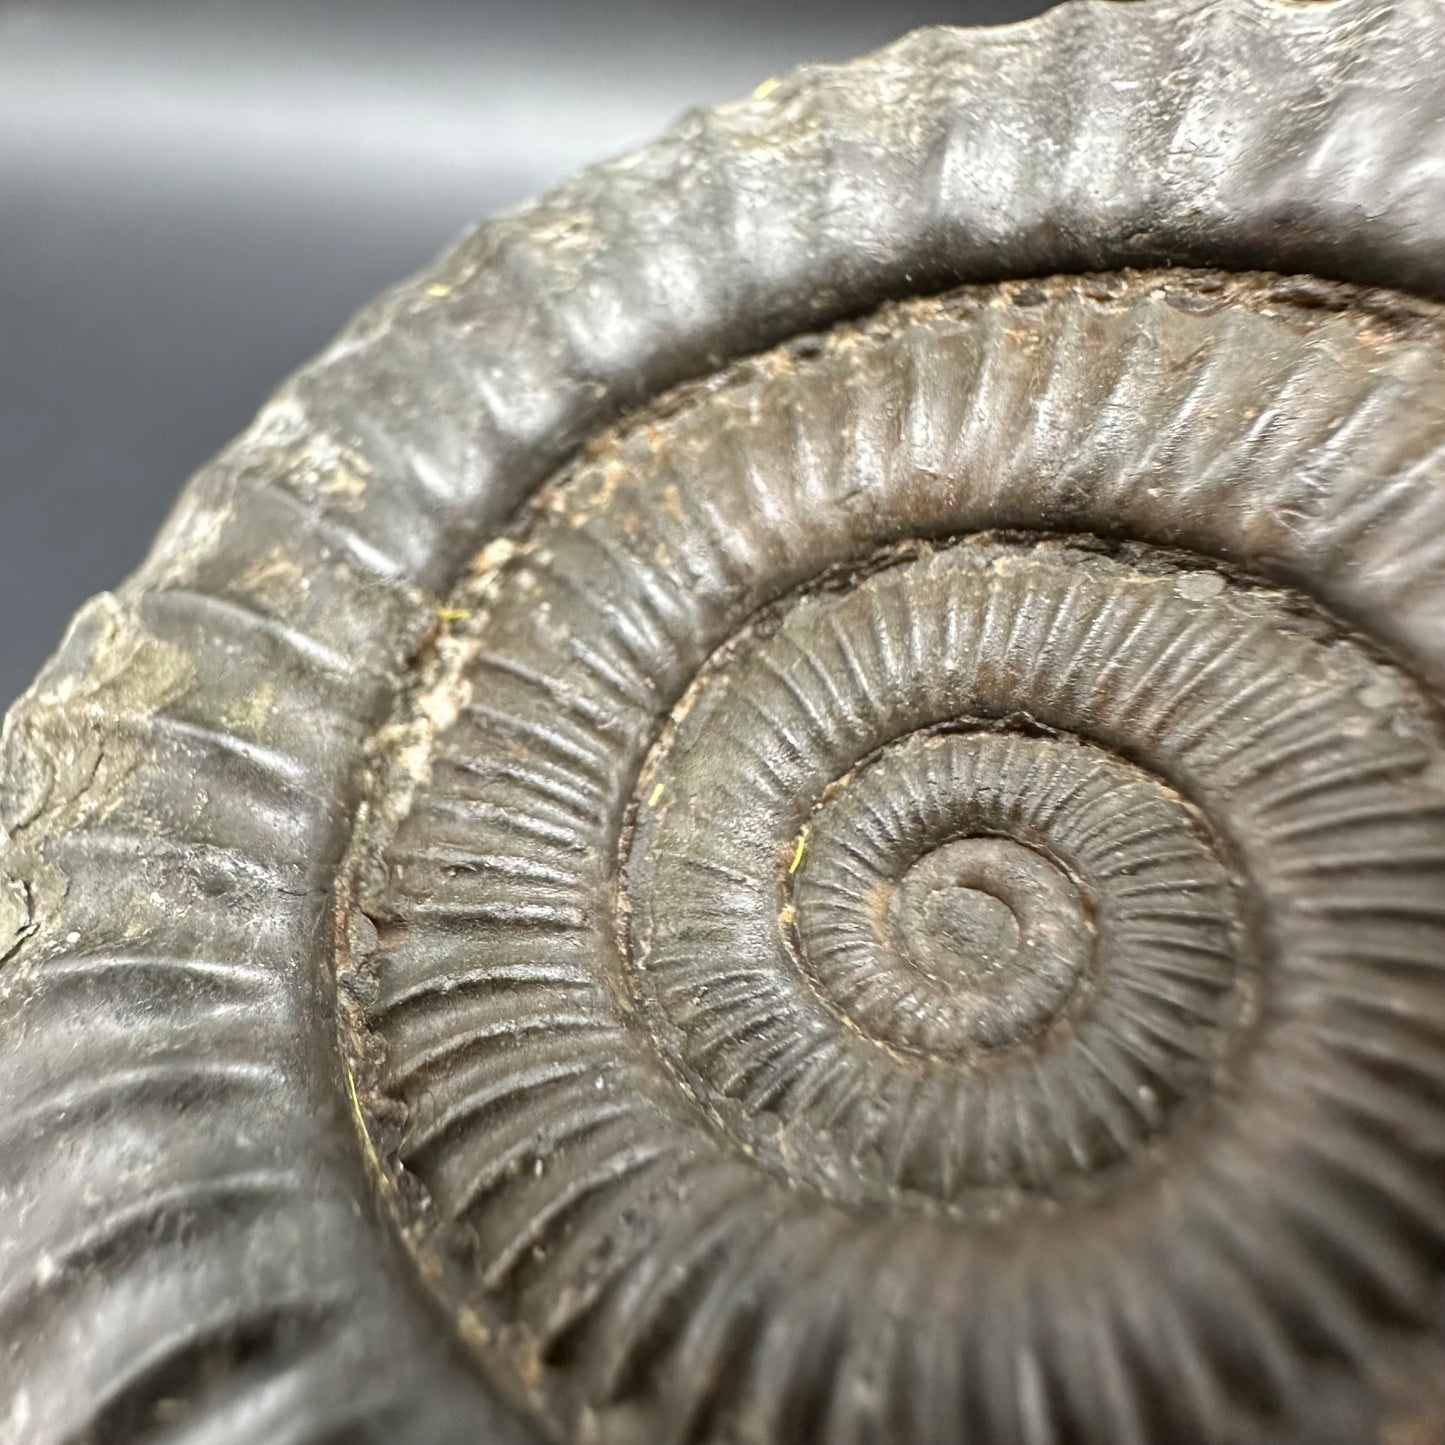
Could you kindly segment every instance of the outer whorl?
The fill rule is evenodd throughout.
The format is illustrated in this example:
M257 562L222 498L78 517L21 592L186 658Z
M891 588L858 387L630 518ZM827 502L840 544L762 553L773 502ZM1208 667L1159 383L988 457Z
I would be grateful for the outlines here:
M142 574L90 608L7 726L0 814L0 1088L7 1103L0 1181L0 1439L19 1442L502 1441L1117 1445L1445 1440L1445 148L1435 0L1149 4L1073 6L1006 32L928 31L855 66L806 72L763 99L690 118L661 143L487 227L359 320L190 490Z

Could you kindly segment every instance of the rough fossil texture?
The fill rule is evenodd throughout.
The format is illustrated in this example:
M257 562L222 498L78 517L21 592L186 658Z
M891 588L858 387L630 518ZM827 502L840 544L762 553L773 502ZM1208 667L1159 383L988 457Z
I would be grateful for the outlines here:
M1445 117L1439 0L1078 2L1006 31L925 31L853 66L809 70L490 224L370 310L191 485L140 575L88 609L7 724L0 778L0 1439L17 1445L272 1442L1103 1442L1422 1443L1445 1438Z

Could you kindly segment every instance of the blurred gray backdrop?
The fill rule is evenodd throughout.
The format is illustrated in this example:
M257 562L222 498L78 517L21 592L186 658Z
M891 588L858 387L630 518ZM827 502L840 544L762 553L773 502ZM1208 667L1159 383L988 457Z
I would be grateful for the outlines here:
M583 165L646 141L689 105L729 99L804 61L850 58L921 24L1012 22L1046 9L1044 0L670 0L126 0L0 0L0 711L27 683L84 597L116 583L136 564L186 476L241 428L281 376L316 351L369 295L422 264L468 224L537 192Z

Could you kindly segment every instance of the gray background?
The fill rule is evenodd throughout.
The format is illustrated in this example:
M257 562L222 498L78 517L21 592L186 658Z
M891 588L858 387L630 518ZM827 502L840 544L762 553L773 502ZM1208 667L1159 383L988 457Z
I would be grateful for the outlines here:
M922 23L1003 23L1042 11L1042 0L722 0L471 0L212 0L0 0L0 710L26 685L79 603L134 568L185 477L238 431L282 375L319 348L369 295L423 263L464 227L591 162L646 141L686 107L740 96L768 77L808 60L850 58Z

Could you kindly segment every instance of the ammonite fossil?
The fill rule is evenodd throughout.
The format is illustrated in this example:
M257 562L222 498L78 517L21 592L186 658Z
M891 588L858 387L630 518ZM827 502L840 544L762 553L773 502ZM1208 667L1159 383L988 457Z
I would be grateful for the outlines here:
M0 1094L0 1439L17 1442L667 1442L1096 1445L1445 1441L1445 89L1438 0L1080 2L1006 31L929 30L856 65L809 70L490 224L368 311L191 486L141 574L91 606L8 723L4 749Z

